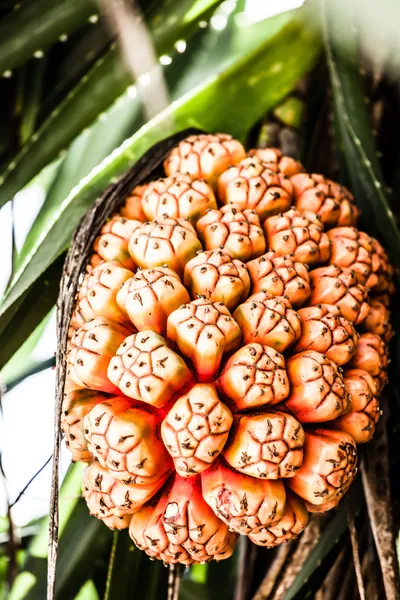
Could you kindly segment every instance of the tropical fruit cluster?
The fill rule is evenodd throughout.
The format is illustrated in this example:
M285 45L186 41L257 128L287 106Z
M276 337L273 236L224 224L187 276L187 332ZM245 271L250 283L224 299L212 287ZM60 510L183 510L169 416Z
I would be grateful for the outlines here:
M239 534L246 535L256 544L270 548L297 537L306 526L310 512L330 510L339 503L357 473L357 444L370 441L380 414L379 395L385 384L391 326L388 305L394 290L393 271L381 243L357 229L358 211L350 191L320 175L305 173L302 165L273 148L247 151L227 134L190 136L175 147L164 162L166 176L134 189L120 210L103 226L81 284L70 324L62 426L73 460L87 462L82 491L91 513L111 528L127 528L135 544L153 558L184 565L230 557Z

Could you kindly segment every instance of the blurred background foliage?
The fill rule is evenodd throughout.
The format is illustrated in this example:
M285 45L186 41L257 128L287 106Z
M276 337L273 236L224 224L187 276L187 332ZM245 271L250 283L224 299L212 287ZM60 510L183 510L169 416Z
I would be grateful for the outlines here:
M39 600L46 597L47 520L42 511L28 518L15 511L32 488L22 452L34 453L39 438L21 439L18 427L24 393L36 407L38 432L43 424L40 413L49 407L33 375L43 372L50 375L54 360L54 309L65 251L79 219L102 191L158 141L185 127L195 126L208 131L226 131L250 145L277 145L286 153L300 158L310 171L321 172L350 186L363 212L363 227L385 242L396 265L400 266L400 237L396 222L400 184L400 126L399 111L400 43L397 31L400 7L394 0L349 0L345 2L286 0L263 2L259 0L140 0L131 5L135 15L130 32L116 31L109 23L111 0L97 3L91 0L0 0L0 211L0 241L2 252L0 323L0 368L4 430L13 431L22 450L18 461L14 455L2 464L4 518L0 520L0 598ZM178 597L183 600L267 598L359 598L398 597L394 543L400 524L398 484L395 465L399 452L396 440L400 409L397 377L392 377L385 416L375 442L363 455L363 484L359 478L347 503L327 516L316 516L300 541L274 551L251 548L242 539L233 557L219 564L197 565L184 573ZM89 514L80 497L81 464L69 467L60 492L60 543L56 590L57 600L140 599L167 598L168 571L133 548L126 532L113 534ZM10 497L14 470L22 471L26 485ZM125 62L119 51L126 35L136 60ZM386 509L380 525L376 519L376 499L383 495ZM398 336L393 343L393 373L396 372ZM7 456L6 435L1 446L1 457ZM379 473L384 490L373 485ZM357 581L352 559L360 564ZM11 399L15 404L13 413L7 411ZM135 39L147 40L135 47ZM47 482L41 493L48 496ZM149 101L157 95L156 107ZM379 444L380 462L375 459Z

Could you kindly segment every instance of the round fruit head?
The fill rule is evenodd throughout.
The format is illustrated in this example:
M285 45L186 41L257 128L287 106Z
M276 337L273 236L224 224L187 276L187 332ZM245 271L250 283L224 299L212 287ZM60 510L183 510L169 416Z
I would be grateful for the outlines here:
M169 316L167 324L167 338L176 344L182 354L192 361L200 381L204 382L212 380L219 370L223 354L235 349L239 346L241 335L240 327L233 318L223 302L213 302L203 296L187 304L183 305Z
M229 358L222 372L218 381L219 388L223 394L233 404L234 410L243 410L278 404L287 398L289 391L289 384L283 355L267 345L252 343L242 347Z
M294 308L299 308L306 302L310 295L310 288L308 270L308 266L294 260L289 256L281 256L274 251L270 251L246 264L251 280L253 293L264 291L274 296L285 296Z
M125 395L135 400L144 402L158 408L168 403L177 392L192 380L192 375L182 358L169 348L164 338L149 329L126 338L117 351L116 355L111 359L108 369L108 377Z
M247 154L251 157L256 157L262 161L272 171L291 176L305 171L305 169L301 163L293 158L292 157L283 155L281 151L278 148L270 147L260 148L250 150Z
M188 218L192 223L196 223L198 219L202 216L207 209L217 209L217 203L211 186L204 180L192 180L190 176L178 174L168 178L163 178L149 183L142 197L142 206L148 220L152 220L158 217L165 215L175 218Z
M327 235L323 230L323 226L320 219L313 212L301 212L292 208L284 213L268 218L263 225L267 241L267 246L281 256L289 255L294 260L305 264L312 265L328 261L330 254L330 243Z
M325 505L335 500L339 501L352 483L357 471L357 452L355 443L352 437L346 433L336 430L315 429L306 432L305 439L303 464L294 477L287 480L287 485L298 495L309 503L318 506Z
M172 470L171 460L159 436L159 416L147 406L140 403L140 408L133 407L128 398L119 396L94 407L84 419L85 436L88 441L88 447L94 458L116 478L127 484L146 484L158 481Z
M143 211L142 204L142 198L143 194L147 187L146 183L145 185L140 185L135 187L132 191L126 198L120 212L121 212L122 217L135 220L142 222L146 222L146 217Z
M391 322L389 309L380 301L373 298L370 302L370 310L368 315L361 325L362 330L379 335L386 342L390 341L394 334Z
M235 418L230 440L223 453L225 460L236 470L244 474L261 479L275 479L293 477L302 464L303 456L304 432L302 426L295 418L288 414L276 411L249 415L239 415Z
M293 193L292 185L289 176L270 168L270 166L257 157L253 156L244 159L236 166L229 169L222 174L218 182L218 192L219 198L223 204L230 204L234 205L242 210L247 209L255 210L262 223L266 218L289 209L292 203Z
M241 328L243 339L246 344L256 342L270 346L280 352L283 352L299 338L301 331L301 327L300 320L296 312L292 309L288 300L284 297L274 297L267 293L263 292L259 292L249 297L247 301L239 306L234 313L234 318Z
M286 366L290 384L290 393L285 403L285 407L302 423L319 423L331 420L345 413L349 409L350 403L349 395L344 384L342 375L337 366L323 354L312 350L302 352L293 356L287 360Z
M109 220L103 227L99 237L95 240L93 248L101 258L107 261L117 261L123 266L129 269L133 269L135 264L130 255L128 250L129 240L132 235L142 224L140 221L123 217L116 215Z
M349 367L358 369L362 369L368 372L376 381L380 391L385 384L387 379L388 353L387 345L379 335L371 333L362 333L359 338L357 350L349 363Z
M169 154L164 163L164 168L167 175L171 176L179 173L188 175L194 179L204 179L215 188L219 177L229 166L239 163L245 157L246 153L241 143L230 136L226 134L201 134L191 136L180 142Z
M298 311L301 322L301 335L293 348L293 353L297 353L307 350L314 350L326 354L327 358L340 366L348 362L356 351L358 340L358 336L352 323L342 316L339 307L332 305L320 304L313 306L303 308Z
M186 262L192 258L201 248L201 244L189 220L180 218L171 218L166 215L151 222L142 224L131 237L129 243L129 251L135 263L140 267L150 269L162 266L166 266L182 275Z
M197 563L204 563L214 560L218 561L228 558L233 552L236 542L237 536L228 530L227 526L219 519L213 513L202 497L199 478L186 479L175 476L166 485L158 496L134 514L130 524L129 534L136 546L147 553L151 559L155 558L161 560L166 564L180 563L188 566Z
M121 310L128 315L132 322L139 331L150 329L158 333L165 334L168 315L185 303L190 301L189 295L176 272L165 266L149 269L138 269L133 277L127 280L117 292L117 302Z
M209 210L197 223L197 231L202 242L206 250L222 249L231 253L233 257L242 261L246 261L261 255L266 251L265 240L259 219L255 211L246 209L242 210L234 206L229 206L221 207L221 210Z
M177 400L162 423L161 432L164 443L173 458L176 471L183 477L189 477L206 470L220 453L226 442L232 422L232 414L228 407L219 400L214 384L197 384L186 394Z
M229 310L234 310L238 304L247 298L250 290L250 281L248 272L246 266L239 260L232 258L230 251L225 250L201 251L186 264L184 274L184 285L190 292L192 299L196 299L200 295L204 295L214 302L223 302Z
M328 179L321 175L315 174L300 173L293 176L291 179L293 185L296 208L301 211L311 211L319 216L326 229L338 226L353 226L357 224L358 212L353 195L349 191L348 189Z
M378 259L372 240L368 234L360 231L354 227L338 227L328 231L328 236L331 242L331 249L330 264L337 264L339 267L350 268L354 271L358 284L366 285L371 274L376 267Z

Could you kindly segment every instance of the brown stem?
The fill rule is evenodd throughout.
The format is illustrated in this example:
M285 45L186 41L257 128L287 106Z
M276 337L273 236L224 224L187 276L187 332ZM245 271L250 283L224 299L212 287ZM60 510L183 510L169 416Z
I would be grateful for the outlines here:
M253 598L253 600L266 600L269 598L273 591L290 554L293 549L293 545L289 544L285 544L280 546L274 559L267 571L256 593Z
M354 513L350 498L347 496L345 500L348 525L349 529L354 565L357 582L360 598L360 600L365 600L365 591L360 560L358 537L356 528L355 523Z

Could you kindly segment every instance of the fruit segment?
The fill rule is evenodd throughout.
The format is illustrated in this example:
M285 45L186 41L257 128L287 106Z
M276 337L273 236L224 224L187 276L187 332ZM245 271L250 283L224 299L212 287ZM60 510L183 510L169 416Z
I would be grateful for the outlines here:
M308 270L308 266L296 261L289 256L281 256L272 250L267 253L247 263L247 267L251 280L253 293L263 291L275 296L285 296L294 308L298 308L306 302L311 293L310 288Z
M325 304L318 305L300 309L298 312L301 322L301 335L294 347L292 352L296 353L308 350L314 350L326 354L327 358L331 360L339 366L348 362L356 351L358 340L358 336L352 323L342 316L339 307Z
M372 333L363 333L359 338L358 348L348 366L352 368L362 369L368 372L375 380L380 391L386 383L387 376L388 356L388 351L387 346L380 336Z
M67 374L80 386L109 393L118 393L118 388L110 382L107 376L107 371L110 360L126 337L131 333L127 328L102 317L98 317L86 323L73 334L69 351L67 355Z
M284 514L281 520L277 523L268 527L262 527L255 533L249 534L250 540L257 545L269 548L275 547L281 544L297 538L307 525L309 518L308 512L304 502L297 496L289 491L286 491L286 506Z
M323 226L319 217L310 211L305 212L301 212L292 208L286 212L269 218L265 221L263 225L267 241L267 246L281 256L289 255L294 260L305 264L312 265L328 261L330 254L330 243L327 235L323 230Z
M273 479L293 477L302 464L303 457L304 431L300 423L293 417L285 413L276 411L250 415L240 415L235 418L229 443L222 454L231 467L244 474L261 479Z
M168 482L157 497L134 514L130 524L129 533L136 546L145 552L152 558L156 558L168 563L180 563L186 565L209 562L214 559L218 561L228 558L232 553L236 544L237 536L228 530L227 526L219 519L213 513L202 497L199 478L184 479L176 475L172 480Z
M350 398L343 381L343 377L335 364L324 355L315 351L304 351L289 358L286 362L286 366L290 384L290 393L285 403L285 407L302 423L319 423L332 420L348 411L350 404Z
M271 170L278 173L282 173L291 176L297 173L305 172L305 169L301 163L293 158L292 157L283 155L281 151L278 148L270 147L263 148L253 149L248 152L249 157L254 156L261 160Z
M235 206L228 205L221 208L221 210L209 210L197 223L196 229L201 240L206 250L213 250L218 248L229 251L233 257L242 261L247 261L263 254L266 248L265 244L265 240L258 216L254 210L242 209Z
M357 452L355 443L352 437L346 433L336 430L315 429L306 432L305 439L303 464L294 477L287 480L287 485L299 496L311 504L322 505L340 500L349 487L357 472Z
M237 410L242 410L277 404L286 399L289 393L289 383L285 367L285 361L283 355L267 345L253 343L244 346L235 353L227 362L218 381L219 388Z
M217 203L212 188L207 184L205 180L192 180L190 176L178 174L172 177L159 179L149 184L143 194L142 201L142 206L145 214L148 220L152 220L158 217L165 215L176 218L188 218L193 224L202 216L207 209L217 209Z
M171 400L173 395L192 380L192 376L183 359L167 346L165 339L151 330L146 330L126 338L117 351L116 355L111 359L108 369L108 377L125 395L135 400L141 401L156 407L161 407Z
M84 435L84 426L83 422L84 418L93 407L102 402L108 399L108 395L99 393L95 391L84 389L77 389L66 394L62 404L61 427L65 437L65 443L72 455L72 460L82 462L92 462L92 456L87 446L87 441Z
M133 277L127 280L117 293L117 302L121 310L128 315L132 322L139 331L150 329L161 334L165 333L168 315L185 303L190 301L189 295L176 272L165 266L152 269L138 269Z
M244 535L255 535L263 528L278 523L284 515L286 500L285 488L282 482L263 479L256 479L233 470L220 459L201 475L203 497L214 512L230 529Z
M168 177L177 173L186 174L190 176L194 179L199 179L203 178L215 187L221 173L229 167L238 163L245 158L246 153L241 143L230 136L226 134L202 134L190 136L179 143L170 153L164 163L164 168Z
M370 310L366 319L362 322L361 327L364 331L376 334L382 337L385 342L389 342L394 334L390 319L390 310L380 301L373 298L370 302Z
M377 422L381 413L377 396L379 390L374 379L367 371L360 369L347 369L343 376L345 385L351 397L351 402L350 411L332 422L332 427L345 432L351 435L357 444L368 442L373 436Z
M151 222L142 224L136 229L129 242L129 251L132 258L139 267L150 269L162 266L166 266L182 275L186 262L194 256L198 250L202 249L201 244L189 220L180 218L171 218L167 216L157 218Z
M83 478L83 495L89 507L90 514L100 519L105 520L114 516L114 528L119 529L126 528L129 524L130 519L123 518L131 515L150 499L155 494L165 481L165 477L161 478L157 481L143 485L129 485L114 478L109 471L101 466L97 462L93 462L85 470ZM118 523L118 518L122 518L120 523Z
M241 328L244 342L249 343L256 342L270 346L282 353L299 338L301 331L301 325L300 320L296 312L292 309L288 300L284 297L274 297L267 293L263 292L259 292L249 297L247 301L239 306L234 313L234 318Z
M314 174L301 173L293 176L291 179L293 185L296 208L301 211L311 211L319 216L326 229L338 226L352 226L357 224L358 212L353 195L349 191L348 189L326 178L322 175Z
M148 406L139 408L133 407L128 398L119 396L94 407L84 419L85 436L88 441L88 447L94 458L116 478L127 484L143 484L154 483L172 470L171 460L160 438L159 431L159 418Z
M124 282L134 275L131 271L123 267L116 261L107 261L100 264L91 270L91 272L86 274L79 290L77 303L70 321L70 327L71 331L78 329L86 322L96 317L101 316L115 322L127 325L129 321L124 313L117 304L117 294L119 289Z
M293 189L289 176L280 172L275 168L271 169L269 164L264 163L260 158L253 156L244 159L235 167L229 169L220 176L218 183L218 190L219 198L223 204L231 204L242 210L247 209L254 209L262 223L266 218L289 209L293 199Z
M395 275L393 266L390 263L387 253L380 243L375 239L371 237L373 248L378 260L374 262L372 272L366 284L367 289L370 290L372 295L385 294L390 298L395 293L394 275Z
M129 240L131 236L142 224L139 220L129 219L116 215L109 220L103 227L99 236L94 243L94 249L102 259L109 261L117 261L123 266L129 269L133 269L135 263L129 253L128 248Z
M309 305L324 304L330 304L339 307L342 315L347 319L357 325L361 323L369 314L368 295L365 287L357 283L355 274L351 269L341 268L336 265L329 266L315 269L310 272L311 295L308 302Z
M189 477L206 470L220 453L226 442L232 422L232 414L228 407L220 401L214 385L210 384L196 384L188 393L177 400L162 423L161 432L164 443L173 458L176 471L183 477Z
M169 340L175 342L181 353L189 358L193 363L197 373L199 381L204 382L212 380L218 372L223 354L237 348L240 342L241 334L240 327L233 318L223 302L212 302L203 296L187 304L183 305L169 316L167 324L167 336Z
M126 197L125 201L120 210L122 216L128 219L136 220L142 222L146 222L146 217L143 211L141 201L143 194L147 187L147 185L139 185L134 188L130 194Z
M234 310L239 303L247 298L250 288L250 281L248 272L246 266L239 260L233 258L231 252L227 250L202 251L186 264L184 274L184 285L190 292L192 299L194 299L199 295L203 295L215 302L223 302L229 310Z
M354 227L339 227L333 229L328 232L328 236L331 242L331 251L330 264L337 264L339 267L350 268L354 271L358 284L366 285L371 274L377 270L379 259L370 236Z

